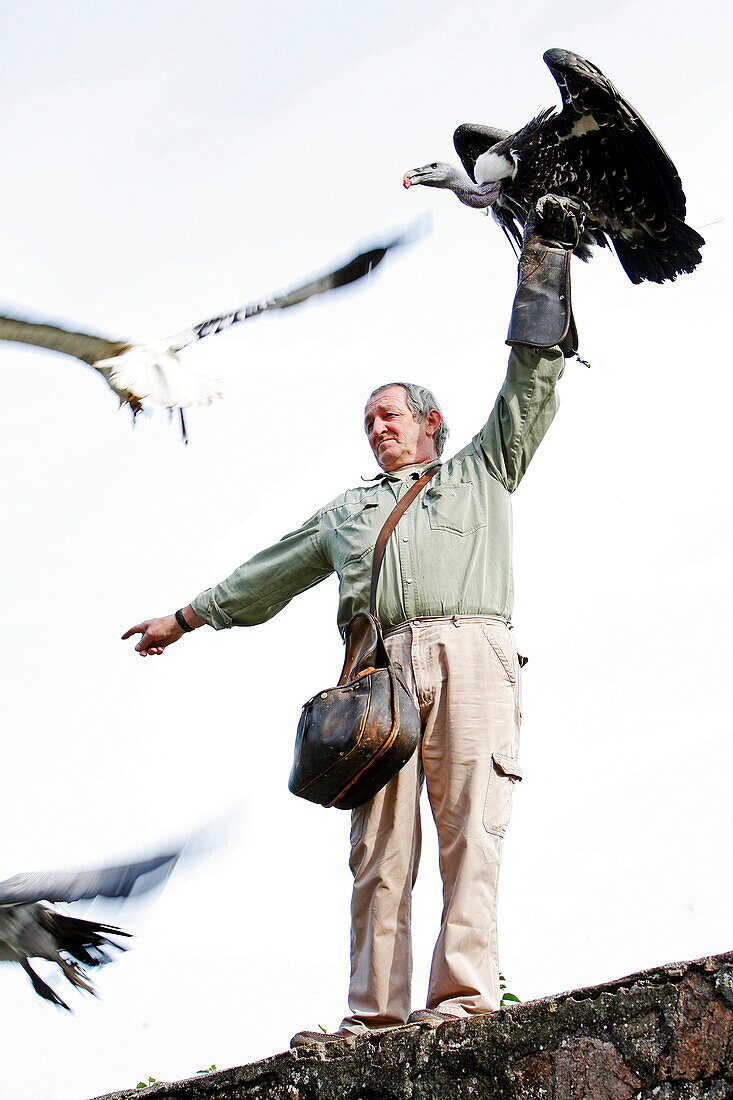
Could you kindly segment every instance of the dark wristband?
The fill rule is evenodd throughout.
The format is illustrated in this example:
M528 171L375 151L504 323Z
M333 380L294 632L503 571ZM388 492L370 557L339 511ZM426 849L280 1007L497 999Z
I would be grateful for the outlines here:
M175 618L177 622L181 629L185 632L190 632L195 628L188 624L183 614L182 609L180 609L175 612Z

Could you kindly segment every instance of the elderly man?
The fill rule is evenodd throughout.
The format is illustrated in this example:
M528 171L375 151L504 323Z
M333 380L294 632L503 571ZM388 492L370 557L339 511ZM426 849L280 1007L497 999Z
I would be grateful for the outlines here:
M532 216L526 233L508 341L512 346L506 378L488 420L469 445L445 463L405 513L390 540L381 573L377 611L391 657L401 665L421 715L421 747L386 787L352 814L350 865L353 875L349 1012L335 1033L299 1032L291 1042L296 1046L335 1041L355 1033L412 1022L434 1027L449 1019L493 1011L499 1004L496 915L499 867L515 782L519 780L520 664L512 638L511 497L556 412L555 387L565 364L559 341L574 337L569 297L569 257L579 229L568 203L544 203L541 216ZM339 625L342 631L354 612L368 608L371 555L378 532L400 496L429 467L439 463L447 431L438 403L427 389L397 381L376 389L366 403L364 427L381 472L374 484L348 490L291 533L174 614L140 623L123 635L143 634L135 649L143 655L157 655L187 632L206 624L218 629L254 625L272 617L294 597L336 571L340 579ZM411 891L417 874L421 843L420 794L425 784L438 833L444 905L440 932L433 955L426 1008L410 1014L411 945L410 934Z

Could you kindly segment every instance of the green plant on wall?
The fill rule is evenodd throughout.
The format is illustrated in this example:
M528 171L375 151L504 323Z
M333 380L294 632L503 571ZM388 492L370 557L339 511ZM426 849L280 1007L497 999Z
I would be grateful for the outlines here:
M507 992L507 987L505 975L499 973L499 987L501 996L500 1001L500 1007L508 1007L515 1003L521 1003L520 998L511 992Z

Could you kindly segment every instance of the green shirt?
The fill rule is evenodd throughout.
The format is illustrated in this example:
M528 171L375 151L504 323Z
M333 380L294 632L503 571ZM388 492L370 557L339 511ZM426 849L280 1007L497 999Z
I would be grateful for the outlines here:
M380 576L376 613L384 630L415 617L472 614L496 615L509 621L513 605L511 492L516 488L558 408L555 387L565 364L559 348L544 351L520 347L511 350L506 378L486 423L470 444L445 463L404 514L389 541ZM261 624L283 609L293 597L337 572L340 582L338 625L342 632L354 612L368 609L372 553L379 531L405 488L433 463L425 463L378 475L372 483L347 490L282 540L251 558L221 583L197 596L191 604L198 615L215 629Z

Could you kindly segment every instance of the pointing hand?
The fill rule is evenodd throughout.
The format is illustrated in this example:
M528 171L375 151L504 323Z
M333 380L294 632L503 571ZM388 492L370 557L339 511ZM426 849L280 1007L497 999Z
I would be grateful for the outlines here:
M166 647L180 639L184 632L177 620L174 614L147 620L128 629L122 636L123 641L136 634L142 634L141 638L135 647L136 651L142 656L153 655L161 655ZM193 610L190 605L181 612L192 630L203 625L203 621Z

